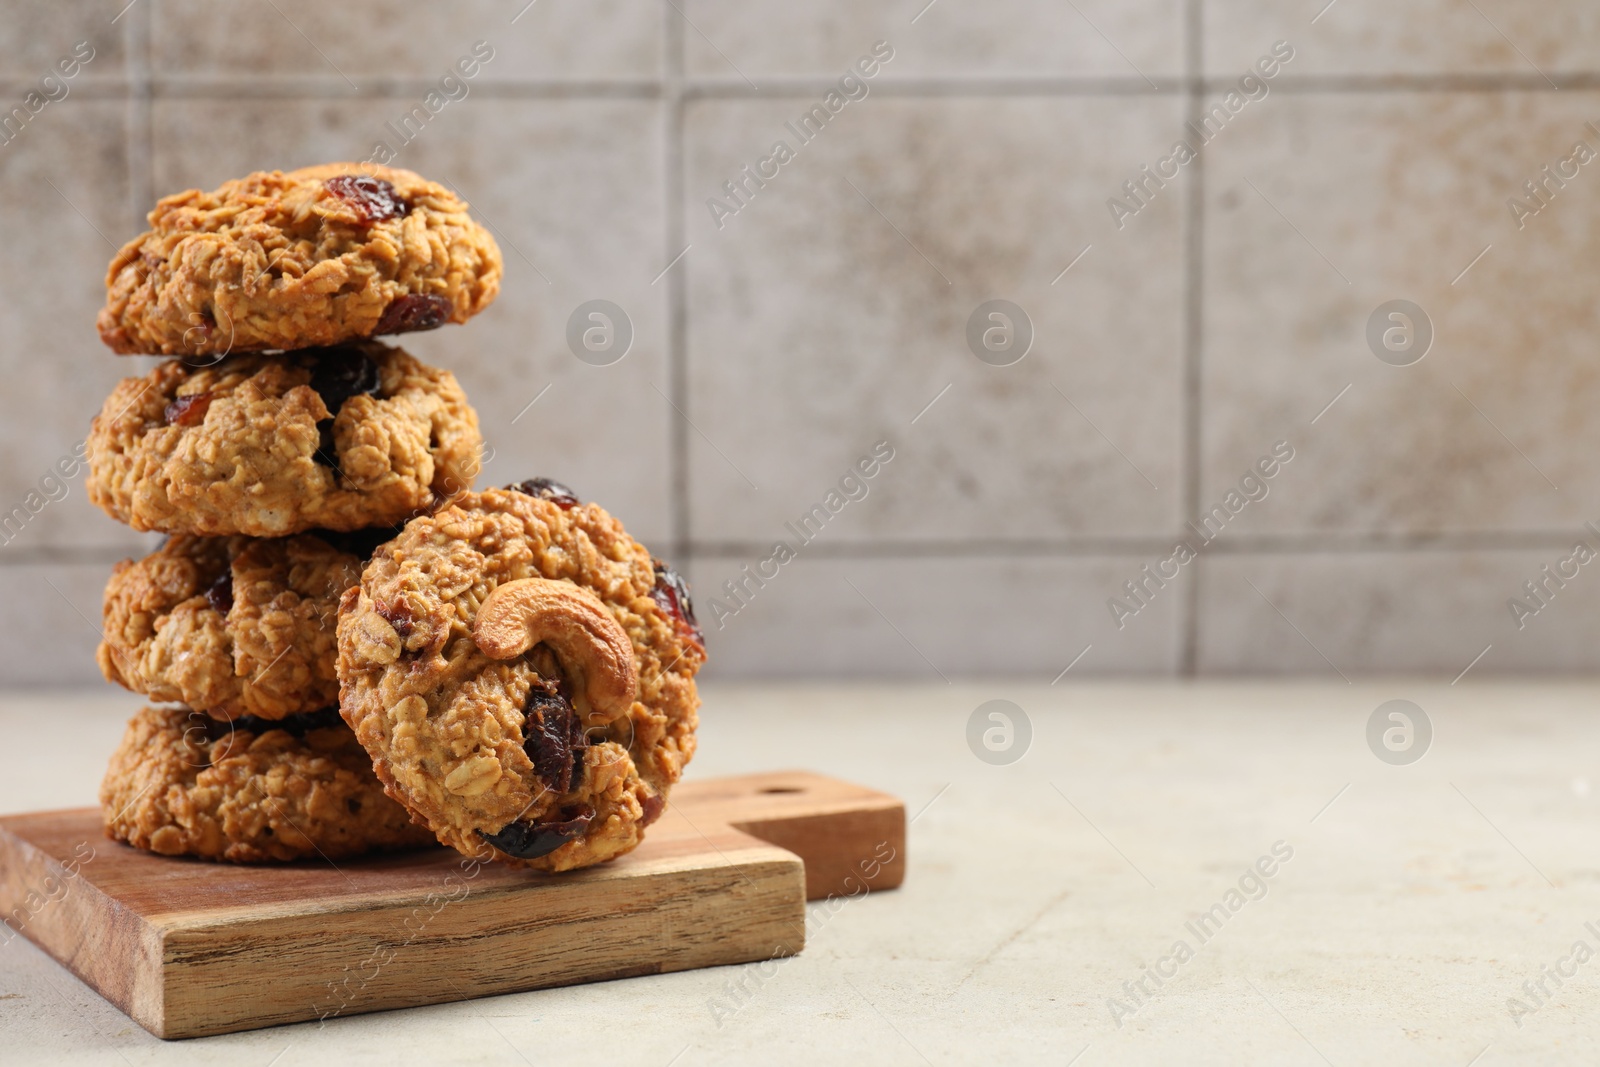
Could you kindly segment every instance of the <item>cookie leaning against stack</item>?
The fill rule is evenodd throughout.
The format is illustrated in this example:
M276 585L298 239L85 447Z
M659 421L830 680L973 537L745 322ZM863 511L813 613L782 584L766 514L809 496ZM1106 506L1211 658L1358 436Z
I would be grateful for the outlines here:
M153 851L247 862L340 856L424 844L433 837L384 792L368 758L337 712L335 625L338 603L375 547L405 522L472 488L482 444L475 415L453 376L371 338L462 321L486 307L497 294L502 262L493 239L450 191L407 171L358 164L334 164L289 172L256 173L208 193L192 191L163 199L149 215L151 230L125 245L111 265L99 333L117 353L179 356L119 385L93 422L89 438L89 497L120 522L173 535L149 558L119 565L106 590L100 664L108 679L176 707L145 709L132 720L101 788L108 835Z
M597 505L580 503L571 491L544 478L501 489L463 494L432 515L417 518L373 555L360 586L344 592L338 629L341 711L373 761L386 790L434 830L440 841L472 856L491 846L493 859L512 865L559 871L601 863L633 849L666 805L668 793L694 752L699 701L693 677L706 656L685 585Z

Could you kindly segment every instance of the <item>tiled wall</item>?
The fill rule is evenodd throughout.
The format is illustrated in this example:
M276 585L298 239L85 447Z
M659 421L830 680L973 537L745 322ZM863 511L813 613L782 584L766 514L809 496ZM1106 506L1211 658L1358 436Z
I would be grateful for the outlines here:
M692 578L718 676L899 676L1286 673L1584 672L1600 664L1600 563L1581 567L1518 624L1506 601L1565 558L1600 513L1596 268L1600 261L1600 160L1578 169L1519 222L1507 201L1581 142L1600 152L1600 7L1578 0L1272 0L1039 0L780 3L775 0L473 0L450 4L80 0L28 7L0 22L0 97L9 108L82 39L96 56L0 153L1 500L9 510L72 448L115 380L148 364L111 357L93 335L104 265L157 195L266 168L361 157L480 39L495 56L396 160L457 186L499 235L508 268L500 302L471 324L405 339L409 349L455 370L477 405L495 455L485 481L553 474L607 506ZM89 509L79 477L0 550L0 683L90 682L100 587L111 563L147 543ZM1210 511L1278 443L1289 459L1196 558L1115 618L1107 600L1170 556L1186 522ZM1114 219L1108 200L1162 157L1281 40L1294 52L1270 82L1247 84L1224 128L1179 173ZM752 567L881 440L894 457L742 606L722 585ZM621 362L591 367L567 351L567 318L596 297L624 307L636 336ZM1023 307L1035 338L1021 362L995 367L968 350L968 317L990 298ZM1435 335L1425 359L1405 367L1379 361L1366 339L1372 312L1395 298L1421 306ZM788 129L881 40L894 53L808 144ZM734 213L713 214L706 201L783 139L794 155Z

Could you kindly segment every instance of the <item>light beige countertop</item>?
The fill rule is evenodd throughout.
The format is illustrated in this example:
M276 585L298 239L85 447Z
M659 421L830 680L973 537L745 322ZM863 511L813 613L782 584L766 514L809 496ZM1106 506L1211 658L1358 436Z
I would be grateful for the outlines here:
M0 1063L297 1065L475 1063L794 1064L1117 1063L1434 1064L1593 1063L1600 1037L1600 685L1443 684L1365 684L816 686L706 687L697 777L801 766L900 794L912 815L905 887L840 904L815 918L804 955L783 962L623 980L181 1042L157 1041L19 936L0 948ZM101 768L136 700L100 694L13 694L0 700L0 812L92 804ZM1411 699L1427 713L1435 735L1424 759L1402 767L1379 761L1365 741L1369 716L1390 698ZM980 762L966 743L969 716L989 699L1014 700L1032 722L1032 747L1009 766ZM1581 940L1597 957L1582 963L1572 949Z

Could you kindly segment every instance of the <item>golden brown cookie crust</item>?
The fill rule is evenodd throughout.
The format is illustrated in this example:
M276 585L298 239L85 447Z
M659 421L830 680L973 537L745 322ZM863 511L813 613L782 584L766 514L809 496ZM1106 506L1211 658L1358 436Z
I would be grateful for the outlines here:
M475 413L451 373L427 366L400 349L371 341L335 349L230 356L211 366L195 368L175 360L161 364L144 377L123 379L92 423L89 439L89 498L114 518L140 530L209 535L282 536L317 528L345 531L396 524L471 486L478 469L482 442ZM376 364L379 395L352 395L334 414L311 384L321 360L347 359L352 351ZM323 450L319 423L331 418L332 446Z
M468 206L449 190L410 171L368 164L336 163L290 171L256 172L209 192L191 190L161 199L148 217L150 230L124 245L107 269L108 298L97 320L102 340L116 352L195 356L259 350L312 347L465 320L488 306L498 293L503 261L492 235L468 215ZM348 180L388 183L401 213L389 217Z
M156 701L180 703L220 720L249 715L273 720L338 704L335 629L339 599L344 590L359 583L363 559L309 533L280 539L216 538L177 535L145 559L119 563L104 593L103 636L96 658L106 678Z
M561 871L609 860L636 847L693 753L699 701L693 678L705 656L690 610L676 614L650 553L597 504L570 506L508 489L464 495L434 515L417 518L372 557L359 588L348 590L340 609L338 670L342 685L341 712L369 753L389 793L428 823L442 842L470 855L484 853L484 837L512 826L557 823L593 809L582 834L536 858L518 858L495 847L493 858L519 866ZM474 625L483 602L505 583L531 578L570 582L595 595L632 644L637 677L636 698L614 718L588 704L572 663L562 663L544 643L515 659L491 660L473 639ZM538 739L531 754L524 746L530 699L559 689L590 745L577 750L583 765L563 791L554 777L537 774Z
M406 810L388 798L374 776L368 758L345 725L331 714L312 721L326 724L295 733L257 723L232 730L186 708L144 708L130 722L121 744L113 755L100 792L107 836L151 852L250 863L317 858L336 860L369 852L420 847L431 843L432 834L412 822Z

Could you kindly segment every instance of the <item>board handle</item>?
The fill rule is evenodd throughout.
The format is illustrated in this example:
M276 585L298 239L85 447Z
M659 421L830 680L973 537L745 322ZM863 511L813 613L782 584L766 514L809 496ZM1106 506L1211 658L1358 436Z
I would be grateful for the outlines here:
M904 879L906 859L906 816L904 803L895 796L810 772L793 770L683 783L678 789L693 792L697 812L711 806L728 826L798 855L804 861L807 900L856 895L898 887Z

